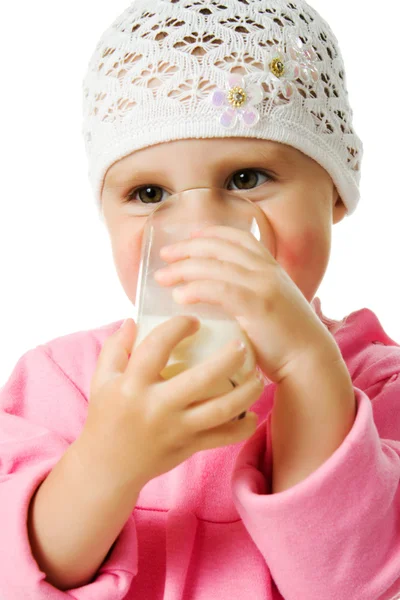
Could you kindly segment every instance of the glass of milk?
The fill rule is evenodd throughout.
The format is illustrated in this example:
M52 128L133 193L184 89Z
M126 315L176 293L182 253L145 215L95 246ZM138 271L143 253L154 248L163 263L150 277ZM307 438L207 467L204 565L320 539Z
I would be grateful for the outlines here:
M247 353L245 362L229 380L219 382L212 395L221 395L244 381L247 374L255 368L255 356L251 342L236 320L218 306L205 303L198 303L186 305L177 303L172 296L173 289L187 284L161 286L154 278L155 271L169 264L160 257L160 248L190 238L193 231L209 226L222 225L247 231L269 248L272 253L276 250L270 246L273 239L270 225L263 212L255 203L243 197L218 188L196 188L172 195L163 202L159 203L146 219L143 235L136 296L137 322L137 335L134 347L138 346L153 328L177 315L195 315L199 320L201 325L195 334L184 339L174 348L165 367L160 373L161 378L168 379L204 361L232 340L239 338L247 345Z

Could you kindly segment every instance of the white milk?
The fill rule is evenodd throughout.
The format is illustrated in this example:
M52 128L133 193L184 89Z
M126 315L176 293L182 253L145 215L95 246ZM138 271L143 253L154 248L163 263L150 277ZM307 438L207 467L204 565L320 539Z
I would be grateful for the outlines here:
M198 317L201 325L196 333L183 339L172 351L167 365L159 374L167 380L184 371L206 360L233 340L238 339L242 340L247 348L246 358L243 364L231 378L236 385L242 383L249 372L254 370L256 365L254 351L251 343L246 334L240 327L236 320L215 320ZM157 326L163 322L170 320L170 316L145 316L141 318L138 328L135 347ZM213 395L225 393L233 388L229 381L224 381L213 391Z

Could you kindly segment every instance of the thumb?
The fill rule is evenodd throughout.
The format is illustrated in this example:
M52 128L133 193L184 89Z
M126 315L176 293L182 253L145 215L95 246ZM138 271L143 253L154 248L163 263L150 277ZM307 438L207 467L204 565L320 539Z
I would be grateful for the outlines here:
M119 329L118 329L105 340L98 359L96 369L96 380L97 386L100 386L112 377L125 371L127 365L131 354L137 331L136 323L133 319L129 318L124 321Z

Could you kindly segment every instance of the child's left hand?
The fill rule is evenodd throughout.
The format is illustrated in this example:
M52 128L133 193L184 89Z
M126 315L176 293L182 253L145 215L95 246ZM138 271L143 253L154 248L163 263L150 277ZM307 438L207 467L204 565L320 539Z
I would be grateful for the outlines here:
M175 300L187 304L201 302L220 305L223 310L237 320L252 342L256 356L256 362L270 381L279 383L303 364L310 364L310 358L317 364L331 361L340 363L342 359L339 348L333 337L325 327L300 290L264 245L255 239L251 233L225 226L213 226L192 234L192 238L162 249L160 255L169 265L162 270L163 276L155 278L162 285L172 285L182 282L191 282L182 289L173 290Z

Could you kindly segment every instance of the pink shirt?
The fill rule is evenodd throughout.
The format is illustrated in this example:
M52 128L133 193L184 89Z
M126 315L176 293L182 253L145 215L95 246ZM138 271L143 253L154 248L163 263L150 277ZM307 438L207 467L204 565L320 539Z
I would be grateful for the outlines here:
M27 510L34 492L80 433L86 420L90 383L103 342L120 325L120 321L92 331L81 331L55 339L28 351L21 357L0 393L0 600L162 600L226 600L251 598L257 600L392 600L400 598L400 392L400 346L385 333L376 315L367 308L352 313L340 323L323 317L318 297L313 302L314 309L336 339L352 378L357 404L356 420L346 439L328 460L302 482L283 492L271 495L271 465L270 420L275 384L268 385L252 408L259 416L259 425L251 439L226 447L199 452L170 471L148 482L142 489L135 508L91 584L63 592L48 583L32 555L26 529Z

